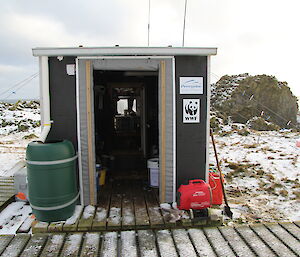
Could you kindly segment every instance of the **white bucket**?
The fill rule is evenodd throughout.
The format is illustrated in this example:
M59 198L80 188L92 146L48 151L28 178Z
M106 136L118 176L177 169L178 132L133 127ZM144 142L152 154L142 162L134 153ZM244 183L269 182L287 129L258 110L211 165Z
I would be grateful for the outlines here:
M149 176L150 186L153 187L158 187L159 185L159 159L157 158L152 158L147 161L147 167L149 170Z

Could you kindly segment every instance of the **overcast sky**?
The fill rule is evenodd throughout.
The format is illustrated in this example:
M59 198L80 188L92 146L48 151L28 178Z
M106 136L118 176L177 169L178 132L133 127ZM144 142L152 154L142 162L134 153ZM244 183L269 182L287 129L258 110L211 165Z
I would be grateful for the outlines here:
M38 87L38 78L33 78L27 85L17 83L35 74L38 70L37 58L33 58L31 49L35 47L79 46L113 46L117 43L121 46L147 46L148 0L103 0L67 1L10 0L1 2L0 17L0 99L8 97L13 98L37 98L39 94ZM296 96L300 97L300 78L299 73L300 47L300 35L299 31L300 19L299 12L300 8L299 0L254 0L250 1L236 0L188 0L186 23L185 46L208 47L206 46L218 47L218 55L212 58L211 76L213 81L226 74L238 74L247 72L252 75L261 74L275 75L280 81L287 81L293 92ZM151 0L151 7L150 46L181 46L184 8L184 0ZM6 90L17 84L12 90ZM16 94L11 93L16 90Z

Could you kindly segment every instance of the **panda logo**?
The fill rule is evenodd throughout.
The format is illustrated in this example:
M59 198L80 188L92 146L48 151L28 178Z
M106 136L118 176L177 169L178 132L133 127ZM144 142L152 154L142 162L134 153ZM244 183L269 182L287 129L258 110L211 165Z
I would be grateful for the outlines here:
M189 101L185 106L185 110L186 114L187 114L191 116L195 116L197 114L198 108L198 102L194 101Z

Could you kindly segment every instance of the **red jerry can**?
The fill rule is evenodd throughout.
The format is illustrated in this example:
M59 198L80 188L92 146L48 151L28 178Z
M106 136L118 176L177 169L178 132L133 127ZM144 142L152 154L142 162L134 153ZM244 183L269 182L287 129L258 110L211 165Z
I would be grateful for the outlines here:
M218 173L214 172L209 172L209 184L211 188L212 194L212 204L215 205L221 205L223 202L223 194L222 187L221 183L220 176Z
M178 208L183 210L187 210L191 209L198 210L207 208L212 206L212 198L210 185L208 184L204 181L199 179L194 179L196 180L190 180L188 185L181 185L178 190Z

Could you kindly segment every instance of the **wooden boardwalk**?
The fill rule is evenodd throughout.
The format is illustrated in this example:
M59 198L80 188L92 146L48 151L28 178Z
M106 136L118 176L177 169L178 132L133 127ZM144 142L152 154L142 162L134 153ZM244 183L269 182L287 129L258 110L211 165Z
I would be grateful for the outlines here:
M230 227L217 227L195 228L175 229L153 230L154 229L107 232L89 232L38 234L31 235L27 234L7 235L0 235L0 255L3 256L70 256L106 256L110 257L119 256L129 257L140 256L160 256L164 257L177 256L191 257L196 256L227 256L232 257L237 256L241 257L258 256L282 256L286 257L293 256L300 256L300 223L281 223L276 224Z
M12 177L6 177L0 176L0 209L3 204L5 204L13 195L14 197L15 192L14 185L14 178Z
M76 206L75 216L65 222L46 223L32 221L32 233L53 232L61 231L68 232L95 231L121 231L130 230L159 229L172 228L176 227L181 228L194 226L213 225L222 225L223 217L220 210L211 209L209 217L202 219L201 222L191 220L188 212L186 212L183 218L175 223L170 221L170 213L161 209L157 197L157 191L144 185L141 181L139 183L130 181L123 180L106 186L100 191L97 206ZM19 229L18 232L28 232L28 225L27 230ZM218 211L219 215L215 215Z

